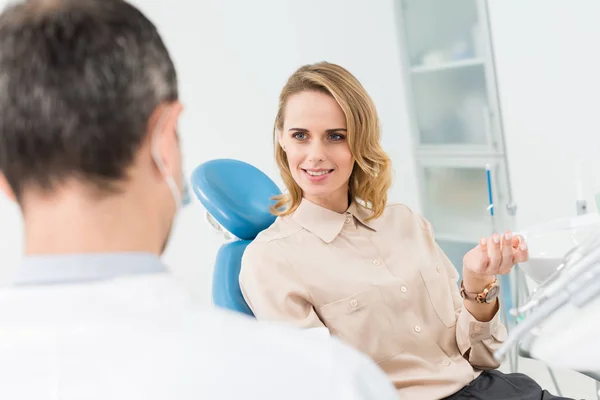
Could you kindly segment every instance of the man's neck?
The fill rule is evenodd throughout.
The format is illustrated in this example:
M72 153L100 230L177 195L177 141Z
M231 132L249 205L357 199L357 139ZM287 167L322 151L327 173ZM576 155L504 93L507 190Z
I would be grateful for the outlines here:
M147 252L159 255L163 246L163 240L159 236L161 231L160 220L155 209L151 209L150 204L137 204L122 198L108 198L101 200L89 200L84 197L75 195L62 195L51 198L35 199L35 203L30 202L24 210L25 236L25 253L29 255L108 252Z

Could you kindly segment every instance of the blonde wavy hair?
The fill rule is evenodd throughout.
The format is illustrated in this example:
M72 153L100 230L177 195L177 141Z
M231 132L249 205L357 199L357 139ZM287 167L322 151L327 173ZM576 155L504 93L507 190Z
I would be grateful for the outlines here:
M294 213L302 199L302 190L292 177L285 151L279 144L279 134L283 129L287 101L293 95L306 91L316 91L332 96L344 112L347 125L347 141L355 163L349 181L349 199L371 210L369 220L381 216L387 203L387 193L391 183L391 160L380 144L380 124L374 103L360 82L349 72L341 66L326 62L322 62L303 66L293 73L285 85L280 95L277 115L275 120L273 136L275 149L275 158L288 193L273 197L276 202L271 208L273 215L284 216Z

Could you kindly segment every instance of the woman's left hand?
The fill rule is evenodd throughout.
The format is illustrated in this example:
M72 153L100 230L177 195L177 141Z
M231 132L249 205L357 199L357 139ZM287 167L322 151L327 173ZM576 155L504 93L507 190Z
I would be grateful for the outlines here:
M504 235L496 234L486 238L482 238L479 244L465 255L463 259L463 276L469 280L486 281L495 275L499 275L508 274L516 263L527 261L529 256L528 252L528 248L524 238L519 235L514 235L508 230Z

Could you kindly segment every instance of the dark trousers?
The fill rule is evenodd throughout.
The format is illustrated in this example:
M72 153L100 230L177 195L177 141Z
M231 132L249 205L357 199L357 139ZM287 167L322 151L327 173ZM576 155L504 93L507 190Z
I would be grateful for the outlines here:
M534 380L527 376L519 373L505 374L495 370L485 371L477 378L458 392L442 400L546 400L574 400L568 398L555 396L542 389Z

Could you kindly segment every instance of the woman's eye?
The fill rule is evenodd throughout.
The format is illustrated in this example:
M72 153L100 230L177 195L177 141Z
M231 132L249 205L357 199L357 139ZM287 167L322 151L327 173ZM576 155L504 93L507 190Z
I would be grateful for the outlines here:
M305 140L306 138L306 133L301 132L297 132L293 134L292 137L298 140Z
M344 135L338 134L333 134L331 135L330 136L330 140L335 141L340 141L344 139L345 138Z

